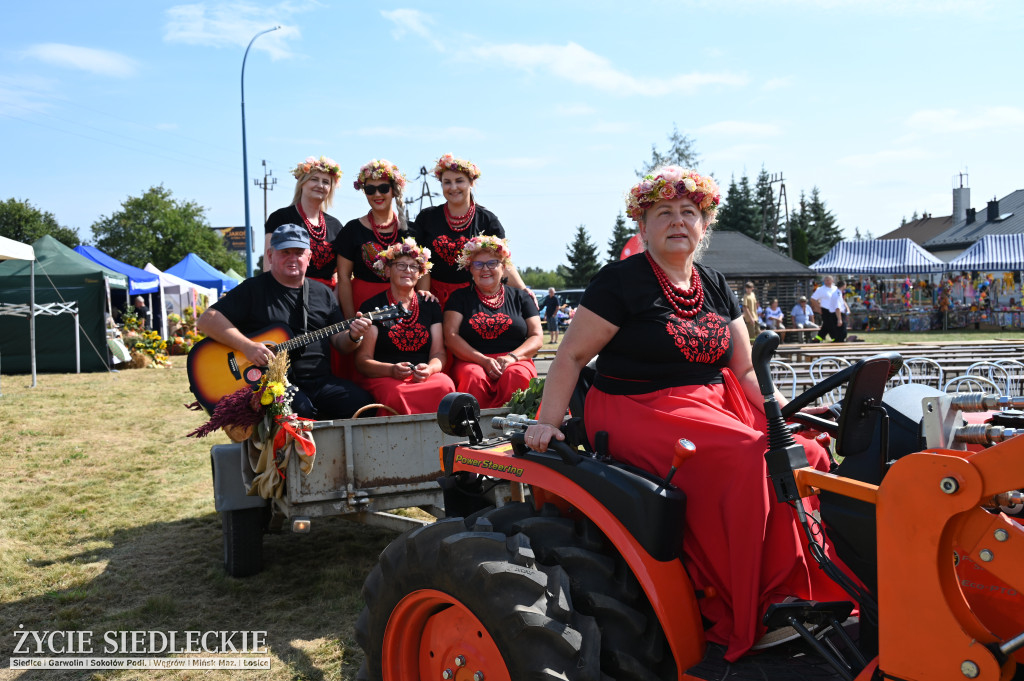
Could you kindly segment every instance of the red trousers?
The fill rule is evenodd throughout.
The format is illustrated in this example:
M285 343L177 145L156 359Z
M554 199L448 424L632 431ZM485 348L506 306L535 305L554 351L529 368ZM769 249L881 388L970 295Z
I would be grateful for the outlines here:
M390 407L400 414L435 413L441 400L448 394L455 391L455 385L447 374L439 372L428 377L426 381L416 382L409 378L402 380L390 377L370 378L358 376L356 382L370 393L375 401Z
M503 406L517 389L527 389L531 379L537 377L537 371L532 359L523 359L508 365L498 379L492 382L481 365L454 358L451 374L458 391L472 394L478 401L481 408L490 408ZM494 358L506 356L506 352L487 356Z
M591 442L600 429L609 432L609 451L617 459L664 477L670 468L676 440L685 437L696 445L696 454L681 465L672 482L687 494L683 549L685 565L696 589L715 588L717 596L700 600L701 613L714 624L706 633L708 640L727 646L726 659L735 662L766 632L761 620L769 605L790 596L821 601L850 600L846 593L826 576L806 550L807 541L790 506L776 501L763 459L767 448L764 413L750 405L733 374L723 369L724 384L676 387L644 394L619 396L591 388L585 402L585 421ZM828 470L828 454L813 440L796 436L815 469ZM817 507L817 501L804 501L807 511Z

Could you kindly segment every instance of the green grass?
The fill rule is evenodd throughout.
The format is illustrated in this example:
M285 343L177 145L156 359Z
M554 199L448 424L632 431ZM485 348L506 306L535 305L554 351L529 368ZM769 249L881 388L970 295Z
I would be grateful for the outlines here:
M264 540L265 572L240 581L223 574L220 520L213 508L209 447L228 441L221 433L199 441L184 436L205 421L204 415L183 408L190 400L183 363L169 369L140 369L108 374L40 375L35 389L26 376L3 376L0 382L0 444L4 453L0 466L0 633L0 679L101 680L139 679L139 672L21 671L8 668L16 630L91 629L100 643L105 631L267 630L273 668L268 671L145 671L147 681L190 679L266 679L270 681L354 679L363 656L354 639L354 624L362 605L360 589L377 556L396 533L334 518L317 520L310 535L273 534Z

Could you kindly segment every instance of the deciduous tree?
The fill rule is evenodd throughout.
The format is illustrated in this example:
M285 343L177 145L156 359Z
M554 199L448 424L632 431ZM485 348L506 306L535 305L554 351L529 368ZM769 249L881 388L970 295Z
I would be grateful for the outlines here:
M665 153L661 153L653 142L651 148L651 160L644 164L643 170L637 171L637 176L642 177L658 167L671 164L678 165L688 169L697 166L699 157L695 149L695 140L686 135L679 132L677 127L674 123L672 133L668 136L669 148Z
M66 246L73 248L81 243L77 229L65 227L59 224L53 214L35 207L28 201L11 198L0 204L0 235L24 243L32 243L45 235L50 235Z

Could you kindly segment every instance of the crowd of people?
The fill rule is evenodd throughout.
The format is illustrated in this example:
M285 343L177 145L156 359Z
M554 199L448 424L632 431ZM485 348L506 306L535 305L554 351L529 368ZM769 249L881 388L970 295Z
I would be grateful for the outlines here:
M846 284L843 280L836 283L832 275L826 275L821 286L815 289L810 300L804 295L799 296L787 315L776 297L770 303L759 302L754 292L754 282L745 282L741 306L742 316L748 335L752 339L762 330L788 330L800 332L800 340L808 340L813 343L823 342L828 339L837 342L846 341L850 308L845 296Z
M374 159L360 168L353 185L367 200L368 212L344 223L328 213L342 175L340 165L328 157L308 157L291 172L297 181L291 205L272 212L265 224L264 273L241 284L210 307L198 321L198 330L242 354L253 366L266 366L274 351L251 337L271 325L284 324L295 334L314 332L350 320L347 329L290 351L289 380L297 389L291 406L300 417L320 419L349 418L369 404L382 404L391 414L433 413L444 395L457 390L474 394L484 407L504 405L516 389L525 389L537 374L532 359L544 341L536 301L515 269L503 226L496 215L476 202L473 189L482 172L473 162L445 153L436 162L433 173L442 186L445 204L423 210L411 225L405 215L403 194L407 181L395 163ZM395 306L402 310L401 318L374 323L371 311Z
M526 430L526 445L541 453L564 436L560 429L580 370L596 356L597 374L585 400L584 422L591 441L604 430L612 457L663 478L672 464L675 441L684 436L696 445L696 453L681 464L673 482L688 495L682 556L695 588L718 596L700 600L709 640L721 645L728 660L797 635L767 631L761 620L768 606L791 597L821 601L845 600L845 594L816 567L789 506L775 502L767 477L764 403L752 366L750 339L760 327L785 323L778 299L759 307L749 283L741 304L721 273L701 264L722 195L713 177L668 165L643 178L627 195L626 211L637 224L644 251L602 268L586 289L549 370L536 423ZM293 408L301 416L321 419L348 418L364 404L378 401L397 413L432 412L450 391L471 392L483 407L500 406L538 374L532 359L544 341L539 309L516 271L499 218L476 202L472 191L481 171L475 164L448 154L439 159L433 171L444 191L445 204L424 210L408 225L402 207L403 176L394 164L379 159L362 166L354 186L366 196L369 212L343 224L326 213L342 173L334 160L312 157L297 166L294 204L273 213L267 221L266 273L238 285L199 319L199 329L262 367L273 351L248 336L271 324L286 324L297 333L318 330L349 318L347 329L293 352L290 380L298 389ZM809 330L838 339L845 332L842 287L828 279L810 301L801 298L790 314ZM830 456L814 438L796 435L813 467L828 471ZM400 306L406 315L388 326L372 322L368 313L383 306ZM544 310L550 337L558 339L556 303ZM819 306L823 325L814 327L813 306Z

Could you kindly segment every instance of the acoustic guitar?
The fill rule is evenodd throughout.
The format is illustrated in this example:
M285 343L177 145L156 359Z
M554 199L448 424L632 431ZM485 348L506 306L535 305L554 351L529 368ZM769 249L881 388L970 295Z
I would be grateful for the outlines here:
M217 403L224 397L247 385L253 387L259 384L268 367L255 366L233 348L210 338L206 338L195 344L187 356L187 372L191 390L198 402L208 413L212 413ZM273 325L247 336L251 340L262 342L275 352L289 351L347 330L355 317L319 330L293 337L288 325ZM365 313L363 317L377 323L392 321L410 315L399 304Z

